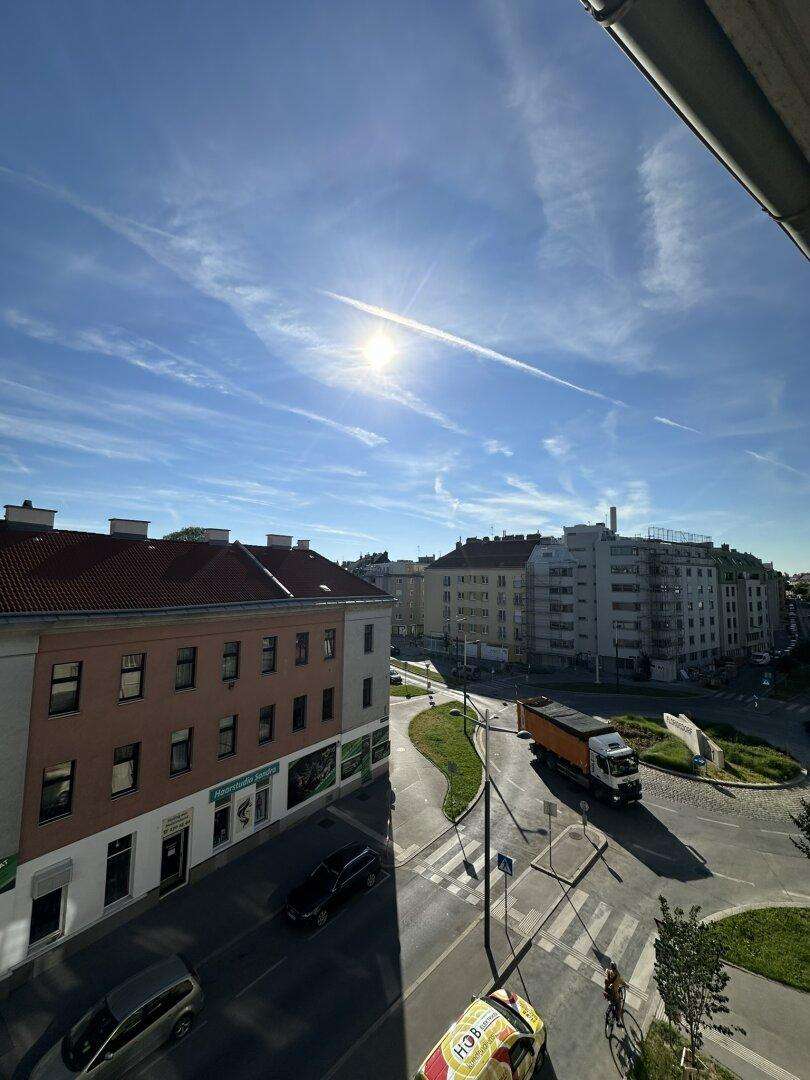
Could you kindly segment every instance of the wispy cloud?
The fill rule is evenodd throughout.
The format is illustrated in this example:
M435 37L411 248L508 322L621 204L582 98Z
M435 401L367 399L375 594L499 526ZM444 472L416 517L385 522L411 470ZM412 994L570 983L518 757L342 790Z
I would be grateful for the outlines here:
M501 455L507 457L512 457L514 452L506 445L493 438L484 440L483 447L487 454L494 455Z
M763 463L788 471L805 479L810 479L810 474L763 454L749 450L744 450L746 454Z
M167 458L168 454L154 449L146 450L143 440L130 440L97 430L51 418L46 421L0 412L0 424L6 438L36 444L75 450L109 459L144 461Z
M561 435L547 437L542 440L542 444L546 451L552 456L556 458L561 458L566 456L571 450L571 445L568 439Z
M654 420L660 424L697 434L704 434L697 429L672 420L668 418L660 416L654 416Z

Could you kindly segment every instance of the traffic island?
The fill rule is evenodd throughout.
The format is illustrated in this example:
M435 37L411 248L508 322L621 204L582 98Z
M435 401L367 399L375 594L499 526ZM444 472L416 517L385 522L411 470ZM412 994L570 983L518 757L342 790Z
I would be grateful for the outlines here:
M571 824L561 831L532 862L531 866L571 887L580 880L607 847L607 839L605 834L591 825Z

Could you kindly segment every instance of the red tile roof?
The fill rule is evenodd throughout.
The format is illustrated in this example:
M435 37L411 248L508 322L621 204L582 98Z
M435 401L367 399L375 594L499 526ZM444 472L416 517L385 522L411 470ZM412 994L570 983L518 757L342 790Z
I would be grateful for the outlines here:
M524 537L494 538L490 540L475 538L468 538L465 543L430 563L427 569L493 569L500 566L517 568L525 565L534 548L540 542L541 536L538 532Z
M202 542L132 539L68 530L32 531L12 528L0 521L0 614L142 610L269 602L303 598L382 597L386 594L344 571L317 553L300 549L249 548L251 552L290 592L285 592L236 544L223 546ZM322 584L329 586L329 591L318 588Z

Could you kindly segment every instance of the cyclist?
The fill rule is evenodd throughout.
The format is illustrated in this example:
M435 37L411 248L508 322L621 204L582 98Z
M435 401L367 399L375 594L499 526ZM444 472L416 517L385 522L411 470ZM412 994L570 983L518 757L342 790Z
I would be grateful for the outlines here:
M626 984L619 973L615 963L611 960L605 972L604 995L608 1000L618 1027L623 1027L624 998Z

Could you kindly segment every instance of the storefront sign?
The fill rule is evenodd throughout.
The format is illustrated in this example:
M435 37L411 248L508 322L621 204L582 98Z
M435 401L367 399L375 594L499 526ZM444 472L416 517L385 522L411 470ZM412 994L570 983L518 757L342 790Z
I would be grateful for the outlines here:
M686 714L681 713L677 717L664 712L663 717L667 729L671 731L686 744L695 756L700 756L711 761L716 768L722 770L725 766L724 751L710 739L698 726L694 724Z
M287 806L289 810L310 798L331 788L336 781L337 743L332 743L317 750L311 752L293 761L288 768L288 789Z
M191 827L193 815L193 807L189 807L178 812L163 820L162 827L162 840L170 837L186 829Z
M237 837L244 833L252 830L253 822L253 799L251 795L237 798L235 805L234 826L234 836Z
M209 801L213 803L234 793L259 782L278 773L280 767L278 762L274 762L255 771L209 790Z
M343 744L341 748L341 780L345 781L360 771L364 780L370 778L371 756L371 742L370 735L366 734Z
M18 860L18 854L14 854L0 858L0 893L13 889L15 885Z

